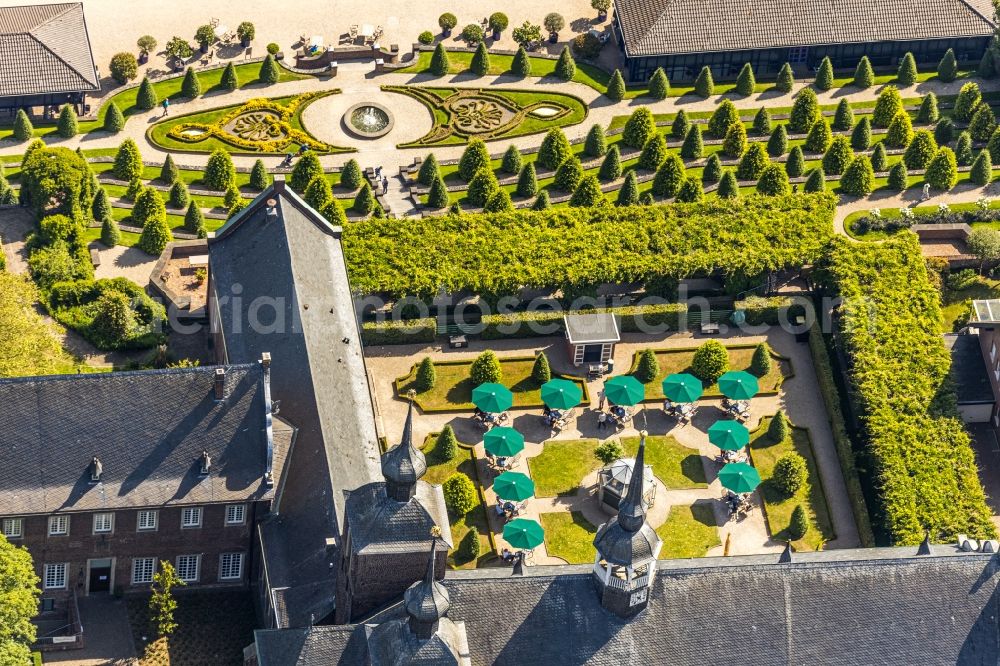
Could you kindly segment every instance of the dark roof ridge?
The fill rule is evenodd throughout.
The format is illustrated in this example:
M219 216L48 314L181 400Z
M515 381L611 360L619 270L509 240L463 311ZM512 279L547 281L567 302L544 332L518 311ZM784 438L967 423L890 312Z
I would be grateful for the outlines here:
M997 26L997 22L995 18L995 11L993 16L988 16L983 13L977 6L968 0L958 0L963 4L964 4L975 13L981 17L986 21L992 25Z
M228 236L266 203L268 199L274 197L280 201L285 200L303 213L318 228L336 238L340 238L343 231L342 227L333 225L327 221L323 215L311 207L302 199L287 185L283 174L275 174L272 184L263 191L244 208L217 230L214 237L209 238L210 244Z
M0 386L32 382L82 381L86 379L96 381L116 379L125 376L146 376L180 374L199 372L209 372L214 373L215 369L220 368L239 370L250 370L261 367L259 363L232 363L234 364L197 366L169 368L86 373L43 375L37 375L21 377L10 377L0 378Z

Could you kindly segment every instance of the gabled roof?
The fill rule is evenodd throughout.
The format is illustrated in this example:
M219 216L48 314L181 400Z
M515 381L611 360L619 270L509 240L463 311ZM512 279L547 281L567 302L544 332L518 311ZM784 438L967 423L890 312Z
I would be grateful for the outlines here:
M101 89L93 58L82 3L63 3L61 4L0 7L0 97L66 92L95 91Z
M622 30L628 57L691 53L750 50L848 43L924 40L960 37L989 37L994 31L994 13L989 0L617 0L616 15Z
M268 409L264 371L260 363L226 367L223 401L214 400L214 367L0 379L0 490L0 514L14 515L251 500L271 498L273 488L264 482L265 472L272 463L276 478L292 437L292 429L275 418L270 449L267 428ZM99 483L91 483L89 464L95 455L104 469ZM209 475L199 475L201 451L208 451L212 461Z

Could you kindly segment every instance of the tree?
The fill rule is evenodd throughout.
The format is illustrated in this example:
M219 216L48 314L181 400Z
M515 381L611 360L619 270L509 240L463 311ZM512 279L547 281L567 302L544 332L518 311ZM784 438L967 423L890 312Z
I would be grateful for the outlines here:
M181 94L184 98L193 99L199 97L202 93L202 88L199 78L193 67L188 67L182 83ZM226 82L226 76L233 64L230 62L223 75L222 81L225 87ZM233 76L235 76L235 70L233 70ZM235 89L235 86L229 89Z
M735 89L737 93L745 97L751 95L755 92L756 81L751 64L749 62L744 64L737 78L735 85Z
M889 171L888 180L888 187L893 190L898 191L903 191L909 186L908 173L904 160L894 164Z
M466 561L475 561L480 557L481 551L480 535L477 527L473 525L468 530L460 542L458 550L462 558Z
M620 177L622 172L622 168L620 158L620 152L617 145L612 145L604 159L599 170L598 175L599 179L603 181L613 181Z
M256 32L254 24L248 21L242 21L237 27L236 34L242 43L246 44L254 39Z
M111 217L112 208L109 196L103 187L98 187L91 207L92 219L99 222Z
M225 149L217 149L211 153L207 163L203 181L206 188L211 190L224 192L236 185L236 171L230 154ZM295 187L295 180L293 171L292 186ZM301 158L305 159L308 155Z
M138 89L136 100L136 105L139 109L146 110L150 110L156 107L159 100L156 92L148 78L144 77Z
M14 138L21 142L31 140L34 135L34 129L26 113L23 109L18 109L15 118L13 133Z
M928 166L925 173L925 180L933 189L947 191L953 188L957 182L958 176L957 163L952 149L945 147L939 149L937 153Z
M565 192L573 192L580 183L583 176L583 171L582 166L577 158L573 156L564 161L556 171L553 181L553 186L558 190Z
M832 124L833 129L840 131L846 131L851 129L854 124L854 115L851 107L846 98L839 102L835 112L834 120Z
M369 183L365 182L359 190L353 202L353 209L360 214L366 216L374 211L378 205L376 198L371 189Z
M670 198L676 196L685 177L685 169L683 163L675 153L670 153L655 175L651 189L652 193L656 196Z
M749 369L752 374L758 377L765 377L772 369L773 364L772 359L772 353L770 347L765 341L756 345Z
M862 197L869 195L874 188L874 173L868 155L859 155L852 160L845 171L840 182L841 189L844 193Z
M512 32L512 39L523 48L533 48L541 39L541 26L525 21L519 28L515 28Z
M969 234L967 238L967 245L970 251L981 261L980 272L983 272L987 263L991 263L1000 260L1000 231L984 227L975 227Z
M120 145L115 158L113 170L114 175L120 180L130 182L139 178L143 172L143 167L142 158L137 145L130 137Z
M551 205L548 191L543 189L539 193L535 201L532 206L532 210L538 211L550 209Z
M803 538L809 529L809 523L805 512L801 504L795 506L795 508L792 513L790 524L788 530L789 535L795 540Z
M116 103L112 101L109 104L105 115L104 130L110 133L117 133L123 130L126 120L120 109Z
M782 455L775 463L772 479L774 484L785 497L790 497L796 494L806 483L808 471L805 459L798 452L791 451Z
M756 187L756 191L760 194L774 196L789 194L791 190L788 177L785 171L777 164L769 164L762 172L758 180Z
M577 186L568 204L573 207L589 207L606 205L608 202L595 175L590 174L583 177Z
M341 177L340 184L345 188L352 191L358 189L365 180L358 162L352 157L344 166L341 172Z
M132 226L144 227L147 221L159 215L162 208L164 217L165 217L165 209L163 200L158 191L150 187L143 187L141 191L135 199L131 215Z
M867 56L862 56L856 68L853 80L853 84L860 89L866 89L874 85L874 74L872 66Z
M546 15L543 20L543 25L548 32L552 35L557 35L558 32L562 30L565 25L565 20L560 14L552 12Z
M166 221L165 207L157 192L150 190L157 198L159 205L153 216L146 220L137 246L145 252L153 256L158 256L173 238L171 231Z
M622 187L619 191L616 203L619 206L626 206L637 205L639 200L638 185L634 170L630 170L626 176Z
M522 166L518 179L516 193L519 197L528 198L536 195L537 191L537 178L533 162L530 162Z
M911 121L908 113L904 111L900 111L889 125L884 141L888 146L896 148L906 148L912 140L913 136L913 131Z
M755 115L752 125L752 130L755 135L762 136L769 135L772 131L772 124L770 114L767 107L761 107Z
M449 72L450 68L450 64L449 57L443 43L439 42L435 48L430 63L429 69L434 75L443 76Z
M200 209L194 201L190 201L185 216L184 229L189 233L197 233L198 229L204 226L204 218Z
M604 465L608 465L624 457L625 453L624 449L619 441L615 439L607 439L595 448L594 454Z
M684 109L680 109L677 113L671 126L671 135L678 139L683 139L687 132L691 123L688 117L687 113ZM651 119L652 117L651 111L649 112Z
M304 201L316 211L320 211L328 205L333 199L333 193L329 182L324 176L318 176L309 183L303 195ZM227 201L227 207L231 207L239 198L239 191L234 188L228 191L235 193L235 197L232 202Z
M794 86L794 76L790 64L788 62L784 63L779 72L776 81L775 88L779 91L786 94L791 92Z
M977 68L977 76L983 79L991 79L995 77L997 72L994 51L992 48L987 48L980 61Z
M944 82L953 82L957 77L958 71L956 57L953 49L949 48L940 61L937 67L937 75L939 79Z
M120 230L117 222L113 218L109 217L102 221L101 226L100 240L106 247L110 248L114 247L119 243L120 237Z
M519 46L517 51L513 59L511 69L512 73L517 76L523 78L527 77L531 75L531 62L523 46Z
M712 96L714 92L714 82L710 67L705 66L701 70L695 82L694 89L696 93L703 98L707 98Z
M691 365L691 370L693 374L704 382L711 384L716 382L730 367L728 352L725 347L718 340L707 340L698 347L694 354Z
M669 94L669 81L662 67L658 67L654 72L649 81L648 87L649 95L655 99L660 100L666 99Z
M872 152L871 160L873 168L876 172L883 172L887 170L887 155L886 150L882 142L878 142ZM933 150L931 154L932 156L934 151Z
M747 145L747 138L745 128L741 123L730 128L727 133L722 145L722 152L725 156L736 158L741 156L746 149Z
M818 69L815 81L815 85L818 90L825 91L830 90L834 84L834 74L832 64L829 57L824 57Z
M980 104L982 97L979 87L976 83L971 82L963 85L958 95L955 100L953 111L953 119L960 122L969 122L977 108Z
M887 128L895 117L904 110L901 97L898 91L895 87L890 85L885 87L879 95L876 101L872 116L872 126L879 128Z
M457 453L458 445L458 441L451 424L446 424L436 438L435 447L435 453L438 458L445 461L452 460ZM427 363L431 360L427 356L421 365L428 364L433 372L433 363ZM432 388L434 380L432 375L432 382L430 385Z
M446 207L450 204L450 196L446 185L440 175L436 175L429 192L427 203L429 207L436 209L442 209Z
M169 203L172 208L181 209L187 207L190 198L188 189L185 183L181 180L177 180L172 185L169 191L168 198Z
M622 144L632 148L641 149L652 136L657 133L655 120L650 108L641 105L633 111L626 122L622 132ZM684 138L683 134L677 138Z
M476 506L476 489L470 478L465 473L457 472L447 478L442 486L446 507L450 515L456 518L463 517Z
M733 170L726 170L721 177L717 191L719 197L725 199L734 199L739 197L739 186Z
M790 430L788 422L784 412L779 410L771 420L768 427L768 436L772 442L779 443L785 441L790 434Z
M280 78L280 72L272 54L268 53L261 65L258 78L260 82L266 85L271 85L277 83Z
M535 358L532 371L532 377L537 384L541 385L551 380L551 372L549 360L544 352L539 352Z
M914 57L911 52L907 52L902 59L897 70L897 80L902 87L908 87L916 84L918 73Z
M61 108L57 123L57 134L62 138L73 138L78 132L78 120L77 115L72 105L68 104L64 104Z
M110 62L109 70L113 79L120 84L124 85L136 77L138 70L138 64L134 55L127 52L121 52L114 55Z
M153 575L152 594L149 601L149 613L151 621L156 624L157 632L160 636L169 636L176 630L177 624L174 619L177 603L173 596L172 589L177 586L187 585L177 574L172 564L166 560L161 560L159 570Z
M763 145L759 143L752 143L741 158L736 170L736 175L739 180L757 180L761 175L769 163L769 160Z
M972 117L969 123L968 130L974 140L982 142L988 141L993 132L997 126L996 119L991 107L985 103L981 103L977 108Z
M557 77L565 81L569 81L574 78L576 71L576 65L569 48L564 46L555 66L554 72Z
M794 146L789 153L786 163L786 172L790 178L796 178L802 176L805 171L805 161L803 152L800 146Z
M267 188L271 182L271 178L262 160L257 158L252 168L249 179L249 187L257 191L261 191Z
M987 148L990 152L991 158L994 162L1000 162L1000 128L998 128L991 137L987 144Z
M489 73L490 67L490 62L489 53L484 42L480 41L470 63L470 70L475 74L479 76L484 76Z
M430 186L437 178L439 174L439 165L435 155L431 152L422 162L417 175L417 182L426 186Z
M936 94L932 91L923 97L916 119L918 123L925 124L933 123L938 121L940 116Z
M681 156L685 159L700 159L703 154L703 141L700 126L693 124L681 147L680 152Z
M495 353L491 350L486 350L479 355L473 362L470 368L470 377L474 386L478 386L484 383L500 383L502 379L502 368L500 362Z
M914 134L914 138L907 147L903 157L903 161L909 169L917 170L926 168L937 152L938 146L932 134L926 130L919 130ZM884 158L884 148L883 150L883 160Z
M640 352L637 366L634 375L641 382L647 384L656 380L660 372L660 367L655 352L651 349L646 348Z
M5 537L0 536L0 571L4 572L0 580L0 611L4 620L0 623L0 662L13 666L32 663L30 648L36 638L36 628L30 621L38 613L39 579L35 573L32 558L26 548L13 546ZM52 333L42 323L38 331L46 337L35 338L48 343ZM13 321L2 316L3 333L12 333ZM17 337L16 342L23 348L32 338L27 335ZM50 345L43 344L40 349L28 344L27 349L36 352ZM4 273L0 270L0 281L6 282ZM9 290L4 289L6 302ZM13 302L16 306L20 309L21 302ZM4 338L13 342L15 338ZM10 281L17 279L10 275Z
M312 151L309 151L298 160L293 168L288 181L291 188L297 192L302 193L308 185L314 178L323 174L323 169L319 159Z
M796 134L800 134L808 132L818 119L820 119L820 114L818 102L815 92L808 88L803 88L796 96L789 116L788 125L789 131Z
M467 194L468 200L474 205L481 206L485 206L493 196L499 190L499 186L494 174L489 168L484 167L475 175L469 183Z
M626 93L625 84L620 70L616 69L610 79L605 93L608 98L614 102L619 102L623 100Z
M857 124L852 132L851 139L851 146L854 150L863 151L867 150L871 145L872 136L870 120L867 116L863 116Z
M842 174L853 157L854 153L847 138L841 135L837 135L834 139L824 156L822 163L825 172L830 174L837 175Z
M445 12L441 15L438 20L439 27L447 33L457 26L458 19L454 14Z
M721 102L716 108L709 120L707 127L709 133L716 138L724 138L727 132L732 126L742 123L739 113L735 106L730 100L726 99Z
M186 39L175 36L166 43L164 51L169 60L182 61L192 56L194 51Z
M537 157L537 162L542 166L548 169L554 170L573 153L569 142L562 130L558 128L552 128L546 135L539 149Z
M826 191L825 175L821 166L816 168L812 169L805 183L803 188L806 193L821 193Z
M509 194L505 189L498 189L489 199L484 207L484 213L497 213L514 211L514 207Z
M970 180L974 183L980 186L986 186L992 181L992 161L988 150L982 149L978 154L972 166L970 176Z
M832 132L829 125L825 119L821 119L814 124L810 130L803 145L804 149L811 152L822 153L828 149L832 139Z
M129 339L134 334L137 324L136 315L131 305L129 295L116 291L107 291L100 295L94 303L94 314L90 329L104 340L111 342L121 342Z
M696 177L688 176L683 180L676 196L676 201L682 203L691 203L699 201L704 198L704 191L700 180Z
M972 137L968 131L963 131L958 138L955 149L956 161L959 166L970 166L974 158L972 147Z
M721 161L717 153L713 153L708 159L703 170L702 177L703 182L708 183L718 183L722 176L722 168Z
M641 152L637 162L638 168L650 171L655 171L663 162L668 152L667 144L662 134L657 133L646 143Z
M434 364L432 360L429 356L425 356L418 365L414 383L417 393L423 393L433 388L436 383L436 372Z

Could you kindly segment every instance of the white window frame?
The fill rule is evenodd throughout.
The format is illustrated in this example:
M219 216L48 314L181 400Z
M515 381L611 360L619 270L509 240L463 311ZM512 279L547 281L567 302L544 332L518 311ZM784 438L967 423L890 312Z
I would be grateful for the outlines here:
M158 511L154 510L139 510L137 513L136 527L137 531L143 532L150 531L156 531L158 528ZM151 517L151 525L143 526L143 517Z
M45 564L43 572L43 581L44 589L66 589L68 576L68 563L58 563L54 564Z
M181 513L181 529L187 529L200 528L202 525L202 507L183 507ZM189 517L196 517L196 521L189 520Z
M175 567L178 577L186 583L197 583L200 578L200 566L201 554L196 555L178 555L175 561ZM190 558L194 558L194 577L184 577L187 570L187 566L181 564L182 560L188 562Z
M114 514L111 512L102 512L93 514L93 534L108 534L113 533L114 527Z
M4 518L2 521L2 533L5 538L12 539L21 538L23 535L23 518Z
M230 553L223 553L220 555L219 572L218 577L220 581L237 581L242 579L243 569L244 553L240 552L232 552Z
M157 561L156 557L137 557L132 560L132 585L145 584L149 584L153 582L153 576L156 571Z
M48 536L66 536L69 534L70 524L70 516L65 514L50 516L48 520ZM60 529L60 524L63 527Z
M245 523L246 519L246 504L230 504L226 506L225 521L225 525L229 526L236 525L241 525ZM238 514L238 519L231 519L231 514Z

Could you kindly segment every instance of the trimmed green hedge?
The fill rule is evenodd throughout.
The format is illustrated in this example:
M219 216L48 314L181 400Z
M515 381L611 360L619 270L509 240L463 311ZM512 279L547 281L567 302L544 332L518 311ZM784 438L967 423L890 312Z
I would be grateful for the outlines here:
M778 326L782 320L794 324L796 317L805 316L805 308L803 304L790 296L781 296L767 297L751 296L742 301L738 301L734 304L735 310L742 310L746 316L746 323L754 326L763 325ZM787 314L781 315L784 310Z
M844 299L841 321L842 341L851 360L850 375L858 396L888 533L896 545L920 543L927 528L936 541L950 541L961 532L977 538L997 536L979 479L974 452L959 416L954 389L949 379L950 358L940 335L940 303L938 291L931 284L916 234L906 234L879 244L861 244L838 238L831 254L829 272Z
M345 227L343 239L351 283L359 293L382 293L394 296L434 296L442 288L452 293L465 290L480 294L511 295L523 288L575 287L667 277L683 277L716 269L753 275L769 270L800 266L816 261L833 235L832 221L836 198L830 194L799 194L780 197L745 196L735 200L707 200L695 203L656 206L577 208L408 219L405 225L392 220L373 218Z

